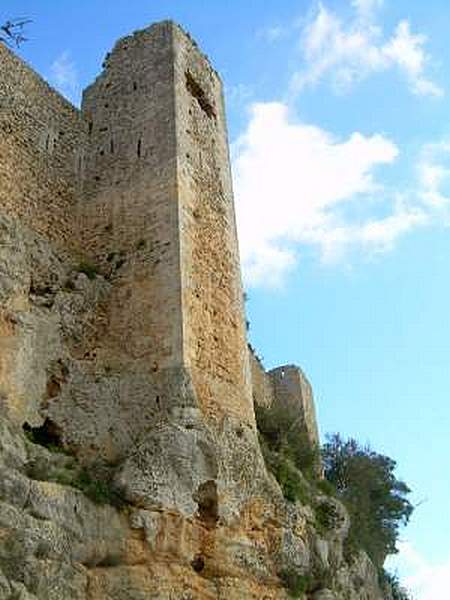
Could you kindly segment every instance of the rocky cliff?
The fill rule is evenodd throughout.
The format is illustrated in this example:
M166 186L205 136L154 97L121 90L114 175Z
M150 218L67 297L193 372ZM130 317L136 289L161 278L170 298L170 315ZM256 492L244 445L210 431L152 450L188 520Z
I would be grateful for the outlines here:
M219 80L188 36L172 23L162 23L119 42L103 73L89 92L84 114L71 107L16 57L0 45L0 457L0 600L279 599L291 597L318 600L382 600L374 567L363 552L350 557L343 551L350 521L343 506L296 471L303 492L300 500L288 499L266 466L260 446L251 397L262 404L276 403L292 412L296 428L313 444L318 440L311 390L300 370L292 367L265 374L247 354L224 119ZM143 87L153 97L151 111L145 102L133 113L134 96ZM148 143L151 126L158 127L164 153Z
M95 358L83 351L88 341L104 332L107 305L115 279L89 272L76 256L55 251L47 240L5 215L0 220L1 427L0 440L0 599L108 599L287 598L289 590L299 598L381 600L375 569L362 553L349 564L342 551L349 521L343 506L305 482L305 502L287 502L274 478L266 471L255 432L244 427L224 427L220 432L203 424L188 378L184 384L184 398L177 397L179 386L170 400L175 416L164 404L159 415L147 403L147 383L113 367L93 370ZM99 457L98 447L109 435L129 449L122 455L113 454ZM318 519L317 507L332 506L332 520ZM92 448L80 450L79 439L93 438ZM228 489L229 497L218 497L218 487ZM118 392L119 388L127 389L125 400ZM133 479L133 486L126 486L126 477Z

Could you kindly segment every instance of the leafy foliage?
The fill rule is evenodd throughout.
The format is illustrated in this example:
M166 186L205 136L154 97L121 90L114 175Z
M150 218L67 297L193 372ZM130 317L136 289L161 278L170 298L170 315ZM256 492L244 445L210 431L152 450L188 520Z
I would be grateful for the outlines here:
M267 408L261 407L256 407L256 418L258 429L265 442L269 451L276 454L284 459L283 463L290 461L292 465L299 469L309 479L315 481L320 461L320 455L318 449L312 446L308 438L307 434L301 431L296 420L292 416L289 411L281 408L272 406Z
M335 505L328 502L320 502L315 505L315 513L316 523L321 531L325 532L328 530L335 529L337 526L341 518L337 510Z
M71 485L81 491L96 504L108 504L116 507L117 508L123 508L126 504L122 497L115 488L111 480L93 476L87 469L83 468L77 473L77 476L72 480Z
M281 487L284 497L291 502L299 500L303 503L311 503L310 487L305 479L304 474L311 482L316 476L319 457L317 449L312 448L306 435L299 428L288 412L276 407L265 408L256 406L256 419L259 432L259 441L267 467L274 475Z
M355 439L343 440L338 433L330 436L322 451L325 476L336 488L338 498L342 500L349 510L351 521L347 550L361 547L369 554L375 565L381 568L387 555L396 553L396 542L400 525L407 523L414 508L406 497L411 492L406 484L395 477L394 470L396 465L395 461L388 457L375 452L368 447L361 447Z
M381 568L379 575L379 579L380 585L383 591L390 594L392 600L412 600L410 595L406 589L401 585L397 576L388 572Z
M126 507L126 502L114 484L111 471L101 465L92 465L88 468L79 463L76 457L71 454L68 449L63 447L54 424L47 418L43 425L39 427L32 427L28 424L24 424L24 433L29 442L42 446L54 454L59 454L62 460L41 464L31 461L28 467L28 475L33 478L41 480L50 481L75 488L81 491L96 504L108 504L120 509Z
M78 271L85 274L90 280L94 280L99 272L99 270L97 266L87 261L82 261L78 267Z
M294 570L289 570L287 569L280 572L279 575L283 585L291 598L301 598L309 589L311 585L311 578L307 575L303 575L299 574Z

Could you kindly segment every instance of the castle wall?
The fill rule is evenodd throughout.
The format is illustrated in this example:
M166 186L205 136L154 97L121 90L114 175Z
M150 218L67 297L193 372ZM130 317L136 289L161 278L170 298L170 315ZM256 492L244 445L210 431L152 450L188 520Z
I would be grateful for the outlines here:
M74 246L78 236L73 236L77 202L77 193L82 153L85 141L85 132L79 111L54 90L4 45L0 44L0 210L11 216L18 217L22 223L51 239L68 246Z
M266 372L262 364L253 351L249 347L249 356L251 368L252 395L254 404L259 407L268 408L274 403L274 392L271 380L269 376Z
M194 386L205 413L210 419L219 421L227 414L253 426L254 418L251 397L250 380L240 268L222 87L220 79L193 41L180 28L174 27L176 113L181 263L183 313L183 335L185 360L192 373Z
M294 365L284 365L269 371L268 376L272 384L274 396L274 401L276 405L290 414L301 430L307 433L309 439L312 445L319 445L319 437L312 388L306 377L300 368Z
M84 245L94 261L110 276L114 286L109 312L109 342L122 357L140 363L142 368L153 372L182 363L182 325L178 211L177 202L175 115L173 80L173 58L172 27L167 23L161 23L120 40L105 61L103 72L83 95L82 111L88 123L89 145L84 161L82 226Z

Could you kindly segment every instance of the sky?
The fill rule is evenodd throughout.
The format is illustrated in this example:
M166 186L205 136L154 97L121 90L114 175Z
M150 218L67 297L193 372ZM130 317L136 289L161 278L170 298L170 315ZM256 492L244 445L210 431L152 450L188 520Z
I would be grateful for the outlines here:
M450 7L447 0L264 0L178 1L98 0L12 0L1 4L0 18L30 16L29 38L18 53L74 103L79 103L80 91L95 78L105 55L117 38L163 18L172 18L184 26L200 44L224 79L239 235L251 339L268 368L287 363L300 364L314 386L321 433L340 431L397 460L397 476L409 484L416 509L409 526L401 532L400 553L388 563L418 600L447 600L450 587L450 485L449 452L450 411L450 282L448 265L450 254Z

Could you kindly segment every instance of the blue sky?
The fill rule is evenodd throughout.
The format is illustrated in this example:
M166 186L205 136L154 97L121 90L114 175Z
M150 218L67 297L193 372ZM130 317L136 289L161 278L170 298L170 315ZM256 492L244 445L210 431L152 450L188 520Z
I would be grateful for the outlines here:
M449 54L450 8L446 0L327 0L321 2L280 0L174 1L39 1L11 0L2 10L5 16L30 16L35 22L28 28L31 39L19 53L66 95L78 103L80 90L94 78L106 53L118 37L162 18L174 18L190 31L222 75L225 83L241 249L247 291L251 336L267 367L294 362L302 366L314 385L322 434L335 431L351 435L398 460L398 474L414 489L413 501L419 504L409 527L402 533L401 553L392 563L420 600L447 600L450 587L449 505L450 357L449 281L450 234L450 63Z

